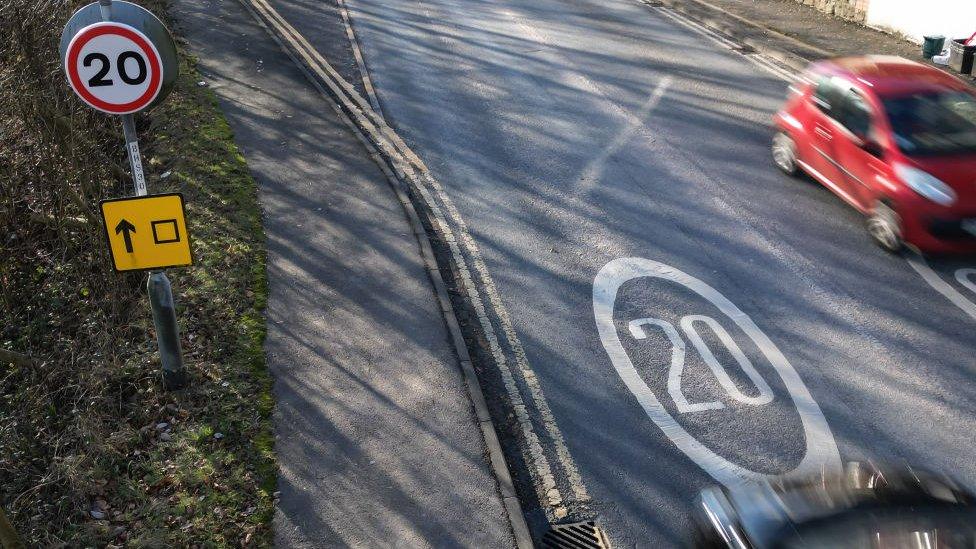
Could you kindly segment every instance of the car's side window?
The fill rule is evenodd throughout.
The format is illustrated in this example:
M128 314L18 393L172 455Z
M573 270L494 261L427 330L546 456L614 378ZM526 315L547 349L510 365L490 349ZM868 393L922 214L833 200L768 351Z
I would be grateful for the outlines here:
M842 96L842 90L836 84L830 76L824 76L819 79L813 95L812 100L818 109L828 115L832 113L838 105Z
M847 129L856 136L863 139L868 137L871 131L872 125L872 114L869 106L860 93L853 89L848 89L843 95L840 104L832 116Z

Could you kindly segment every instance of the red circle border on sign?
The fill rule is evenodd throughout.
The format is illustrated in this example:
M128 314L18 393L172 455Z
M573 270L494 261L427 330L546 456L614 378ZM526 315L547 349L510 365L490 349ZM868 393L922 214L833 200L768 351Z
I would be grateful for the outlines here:
M83 100L98 110L111 114L121 115L134 113L146 107L156 98L162 87L161 63L158 52L145 35L130 26L113 22L99 22L91 25L81 30L70 42L65 57L65 69L72 88ZM123 104L116 104L103 101L96 97L84 86L76 69L78 57L82 49L90 40L106 34L114 34L122 36L134 42L143 52L149 60L151 71L150 83L145 93L134 101Z

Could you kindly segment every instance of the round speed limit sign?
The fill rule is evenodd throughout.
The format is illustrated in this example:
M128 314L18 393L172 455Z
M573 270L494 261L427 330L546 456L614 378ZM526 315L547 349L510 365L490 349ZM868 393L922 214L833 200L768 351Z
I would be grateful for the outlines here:
M161 101L173 87L178 75L178 58L175 44L169 32L160 20L141 6L122 0L101 3L95 2L81 8L67 22L61 36L60 52L64 70L71 88L87 104L108 114L123 115L134 113Z
M81 30L70 42L65 57L65 68L70 85L80 98L96 109L112 114L129 114L143 109L154 101L162 87L162 63L157 49L146 36L134 28L124 24L113 22L103 22L91 25Z

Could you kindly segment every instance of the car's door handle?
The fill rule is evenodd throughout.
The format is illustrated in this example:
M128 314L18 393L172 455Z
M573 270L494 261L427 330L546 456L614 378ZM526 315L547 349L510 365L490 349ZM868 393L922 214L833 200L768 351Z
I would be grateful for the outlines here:
M832 140L832 134L826 130L818 126L814 130L816 134L826 140Z

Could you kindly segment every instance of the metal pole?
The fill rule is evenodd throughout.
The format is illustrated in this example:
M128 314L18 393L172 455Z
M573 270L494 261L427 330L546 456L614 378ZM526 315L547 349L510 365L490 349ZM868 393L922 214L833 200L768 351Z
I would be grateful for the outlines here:
M155 271L150 273L147 283L147 287L163 372L163 382L166 389L178 389L184 387L187 383L179 338L179 331L176 318L175 305L170 282L164 271ZM135 196L146 196L148 191L144 174L133 115L121 115L125 146L128 156L133 180ZM106 21L110 21L112 0L98 0L102 18Z
M112 0L99 0L99 5L101 16L104 21L111 21L111 10Z
M121 116L125 142L133 178L134 188L136 196L146 196L148 192L142 165L140 153L133 115L130 114Z
M163 372L163 380L165 388L170 390L185 387L186 378L179 339L179 331L176 318L175 305L170 282L164 271L155 271L150 273L147 283L147 287ZM134 188L136 196L146 196L148 192L142 167L133 115L122 115L123 129L133 177Z
M178 389L184 387L187 382L182 356L174 302L170 282L164 271L155 271L150 274L147 283L147 289L149 296L154 324L156 329L157 340L163 371L163 378L165 389Z

